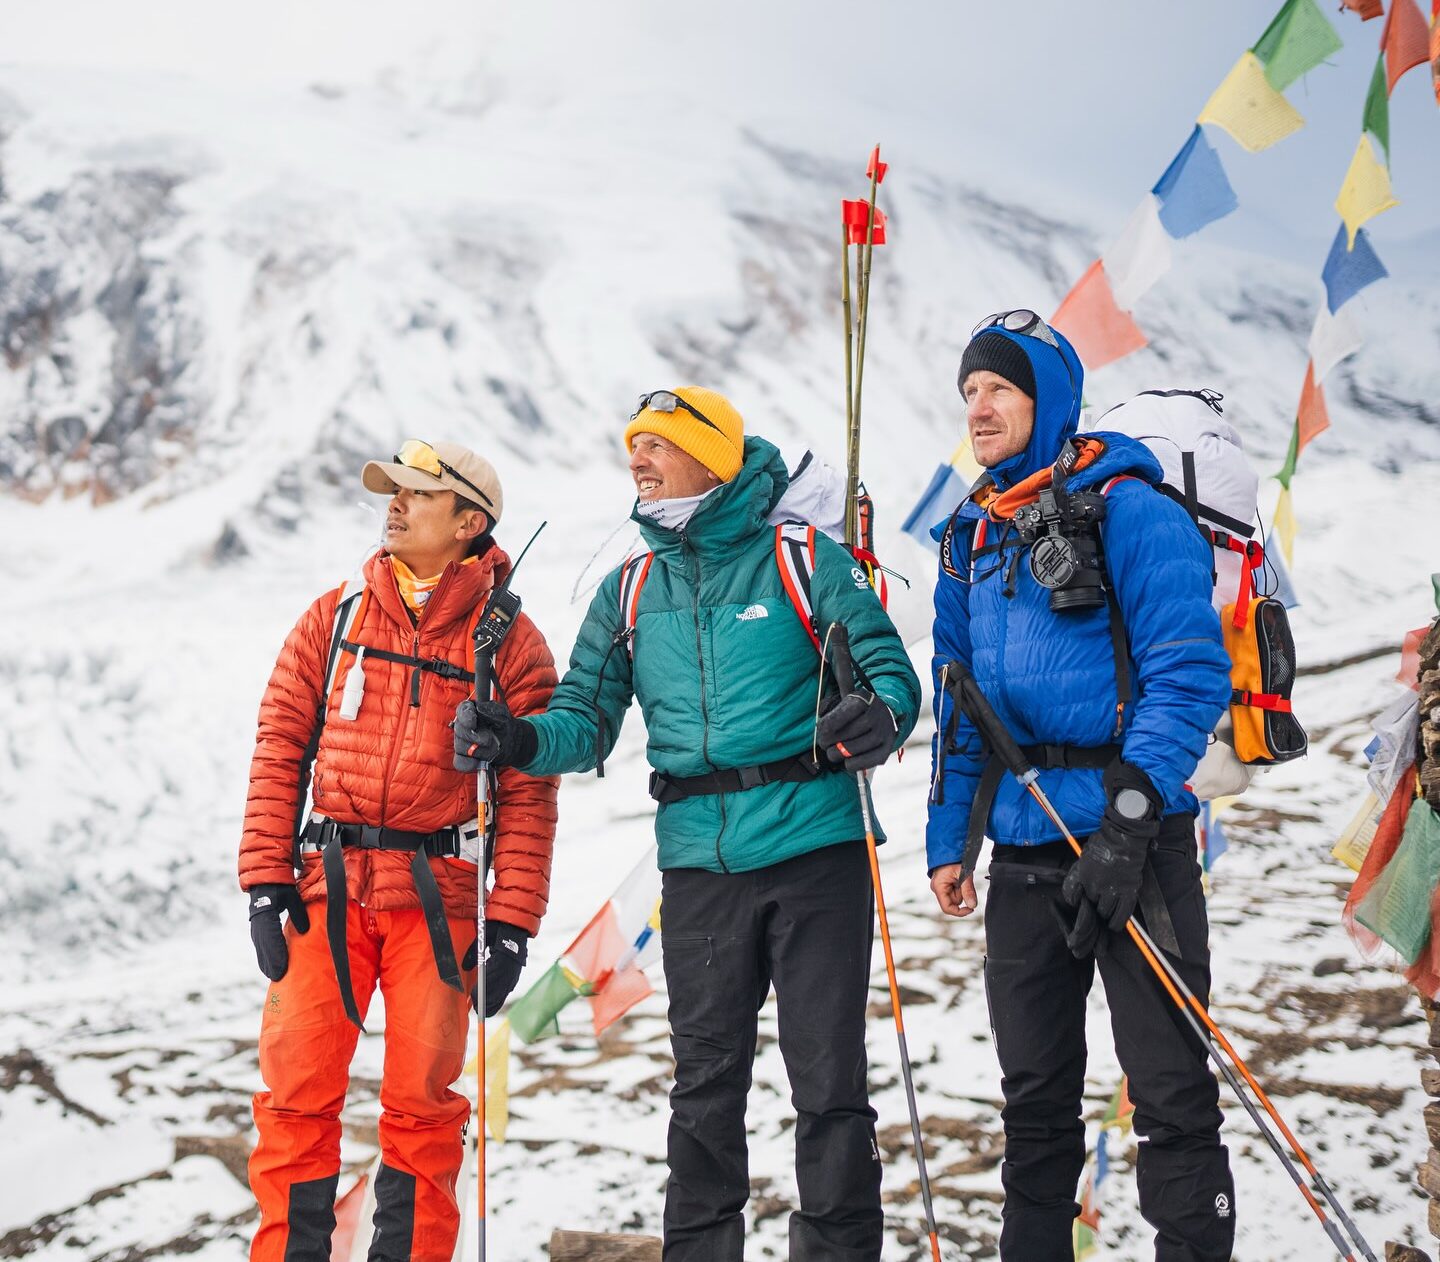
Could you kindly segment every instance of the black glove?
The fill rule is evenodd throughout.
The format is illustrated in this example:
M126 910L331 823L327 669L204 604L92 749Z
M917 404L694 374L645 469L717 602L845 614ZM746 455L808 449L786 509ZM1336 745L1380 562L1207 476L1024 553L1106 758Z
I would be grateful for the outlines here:
M1082 959L1095 953L1102 925L1117 933L1123 931L1137 904L1150 844L1158 834L1163 801L1144 771L1117 760L1106 769L1104 780L1108 804L1099 830L1087 838L1080 856L1067 874L1062 889L1063 898L1077 911L1074 927L1066 938L1073 956Z
M873 693L857 691L836 699L832 697L821 715L816 728L817 739L830 763L843 764L846 771L855 772L877 767L885 762L894 746L898 729L893 714Z
M307 933L310 927L308 913L295 885L291 883L257 884L250 888L249 915L251 935L260 971L272 981L277 981L284 977L288 969L288 949L281 921L281 912L287 912L298 933Z
M488 1018L496 1014L517 983L527 958L529 936L526 932L504 922L487 919L485 927L486 947L485 976L486 1010L484 1015ZM462 962L464 969L474 968L477 962L477 942L472 942ZM476 996L472 990L472 1006L475 1006Z
M538 735L530 724L514 717L504 703L491 701L477 702L472 699L460 703L454 721L453 766L459 772L477 773L485 763L493 767L519 766L531 761L538 748Z

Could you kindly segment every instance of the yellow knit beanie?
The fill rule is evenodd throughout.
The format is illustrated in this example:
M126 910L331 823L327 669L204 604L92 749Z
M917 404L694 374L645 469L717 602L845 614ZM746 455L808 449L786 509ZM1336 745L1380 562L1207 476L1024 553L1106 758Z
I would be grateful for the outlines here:
M628 425L624 433L625 450L630 453L634 436L639 433L653 433L671 442L705 466L724 482L730 481L741 469L743 461L744 420L730 402L717 392L695 386L685 386L671 392L707 419L707 424L682 407L670 412L658 411L646 406Z

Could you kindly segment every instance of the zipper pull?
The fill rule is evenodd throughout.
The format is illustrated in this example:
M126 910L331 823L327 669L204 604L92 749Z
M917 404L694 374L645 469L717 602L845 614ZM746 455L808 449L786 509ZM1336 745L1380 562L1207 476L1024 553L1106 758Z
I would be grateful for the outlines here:
M357 717L362 703L365 686L364 657L366 649L363 645L357 649L355 660L347 677L337 718L348 721L354 721Z

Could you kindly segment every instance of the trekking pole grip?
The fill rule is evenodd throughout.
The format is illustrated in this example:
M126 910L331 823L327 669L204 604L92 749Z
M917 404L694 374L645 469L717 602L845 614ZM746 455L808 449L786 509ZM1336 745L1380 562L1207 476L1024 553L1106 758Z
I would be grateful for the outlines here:
M826 634L826 639L830 661L841 695L853 692L855 679L854 664L847 630L843 623L837 621L830 624Z
M959 661L951 661L947 668L952 701L973 722L988 746L1004 763L1009 771L1024 784L1028 784L1037 774L1004 724L996 714L967 667Z

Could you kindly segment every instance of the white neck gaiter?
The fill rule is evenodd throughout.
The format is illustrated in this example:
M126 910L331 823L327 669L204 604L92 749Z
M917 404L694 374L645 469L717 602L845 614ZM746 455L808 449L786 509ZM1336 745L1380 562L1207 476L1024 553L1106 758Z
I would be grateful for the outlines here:
M663 527L676 530L684 529L701 503L710 495L720 488L716 486L698 496L664 499L638 503L637 510L644 517Z

